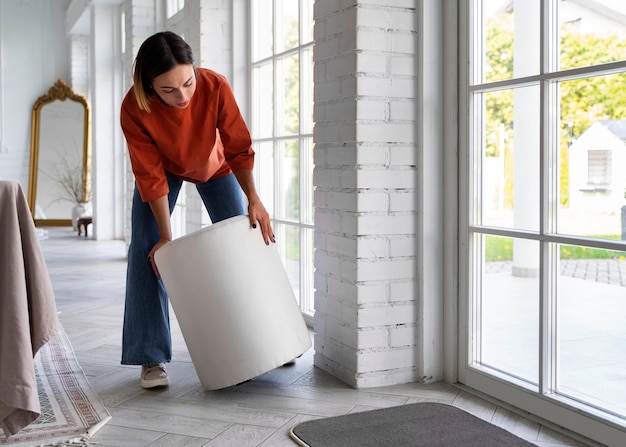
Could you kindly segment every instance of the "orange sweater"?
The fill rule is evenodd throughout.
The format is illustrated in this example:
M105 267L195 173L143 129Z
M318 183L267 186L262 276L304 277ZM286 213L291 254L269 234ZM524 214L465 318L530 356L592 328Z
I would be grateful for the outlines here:
M223 76L208 69L196 68L197 88L186 109L177 109L166 105L155 95L150 102L151 113L139 110L132 87L122 102L120 121L127 142L132 168L139 192L144 202L151 201L169 193L166 175L196 183L200 183L239 170L253 168L254 156L249 131L242 117L229 84Z

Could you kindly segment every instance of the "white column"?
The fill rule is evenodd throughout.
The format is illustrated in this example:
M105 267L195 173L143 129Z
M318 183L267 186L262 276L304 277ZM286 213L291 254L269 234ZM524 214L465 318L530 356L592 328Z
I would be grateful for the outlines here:
M539 87L516 89L514 97L514 225L516 229L538 230L540 211L539 192L540 184L540 149L539 118L536 111L540 109ZM538 74L540 67L539 39L540 5L539 1L516 0L514 4L514 40L515 44L514 73L516 77ZM539 246L537 242L525 240L514 239L513 276L532 277L538 275L539 259ZM529 28L535 31L528 32Z
M95 238L103 240L124 238L124 194L125 188L123 140L119 123L119 110L122 92L120 29L120 6L101 4L91 4L91 30L90 55L91 59L90 82L92 114L92 145L92 193L94 225L93 233Z

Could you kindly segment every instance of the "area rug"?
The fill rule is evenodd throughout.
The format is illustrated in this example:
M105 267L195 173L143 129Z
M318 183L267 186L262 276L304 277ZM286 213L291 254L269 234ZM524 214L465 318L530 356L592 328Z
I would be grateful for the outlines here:
M75 356L73 349L63 328L59 326L58 334L41 348L35 358L35 367L41 411L39 418L14 435L8 438L0 432L0 446L8 445L16 447L82 445L89 445L89 439L94 433L111 419L109 412L89 383Z
M301 446L308 447L456 447L535 447L531 443L516 436L507 431L451 405L429 402L412 404L303 422L293 427L290 432L292 439Z

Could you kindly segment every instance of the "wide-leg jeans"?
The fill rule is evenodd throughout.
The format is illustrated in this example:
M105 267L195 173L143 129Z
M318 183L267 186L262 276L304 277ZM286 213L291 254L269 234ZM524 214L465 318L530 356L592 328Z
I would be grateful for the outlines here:
M148 254L160 238L157 224L149 204L143 202L135 185L132 207L132 219L131 242L129 247L128 258L122 344L122 364L133 365L145 365L170 362L172 354L170 325L167 295L161 279L156 276L148 259ZM243 193L233 173L228 175L195 185L213 223L244 213L244 204ZM173 211L182 184L181 180L168 178L169 190L168 198L170 215Z

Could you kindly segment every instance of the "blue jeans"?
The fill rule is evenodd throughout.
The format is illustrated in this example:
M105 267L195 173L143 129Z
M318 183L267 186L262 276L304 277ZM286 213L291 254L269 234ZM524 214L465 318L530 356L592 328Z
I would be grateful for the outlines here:
M142 201L135 186L132 208L132 219L131 242L129 247L122 345L122 364L131 365L147 365L171 361L172 349L167 295L162 282L155 274L148 260L148 254L158 241L160 236L157 224L149 204ZM195 185L212 221L216 222L244 213L243 193L233 173ZM167 178L170 191L168 195L170 214L173 210L183 181Z

